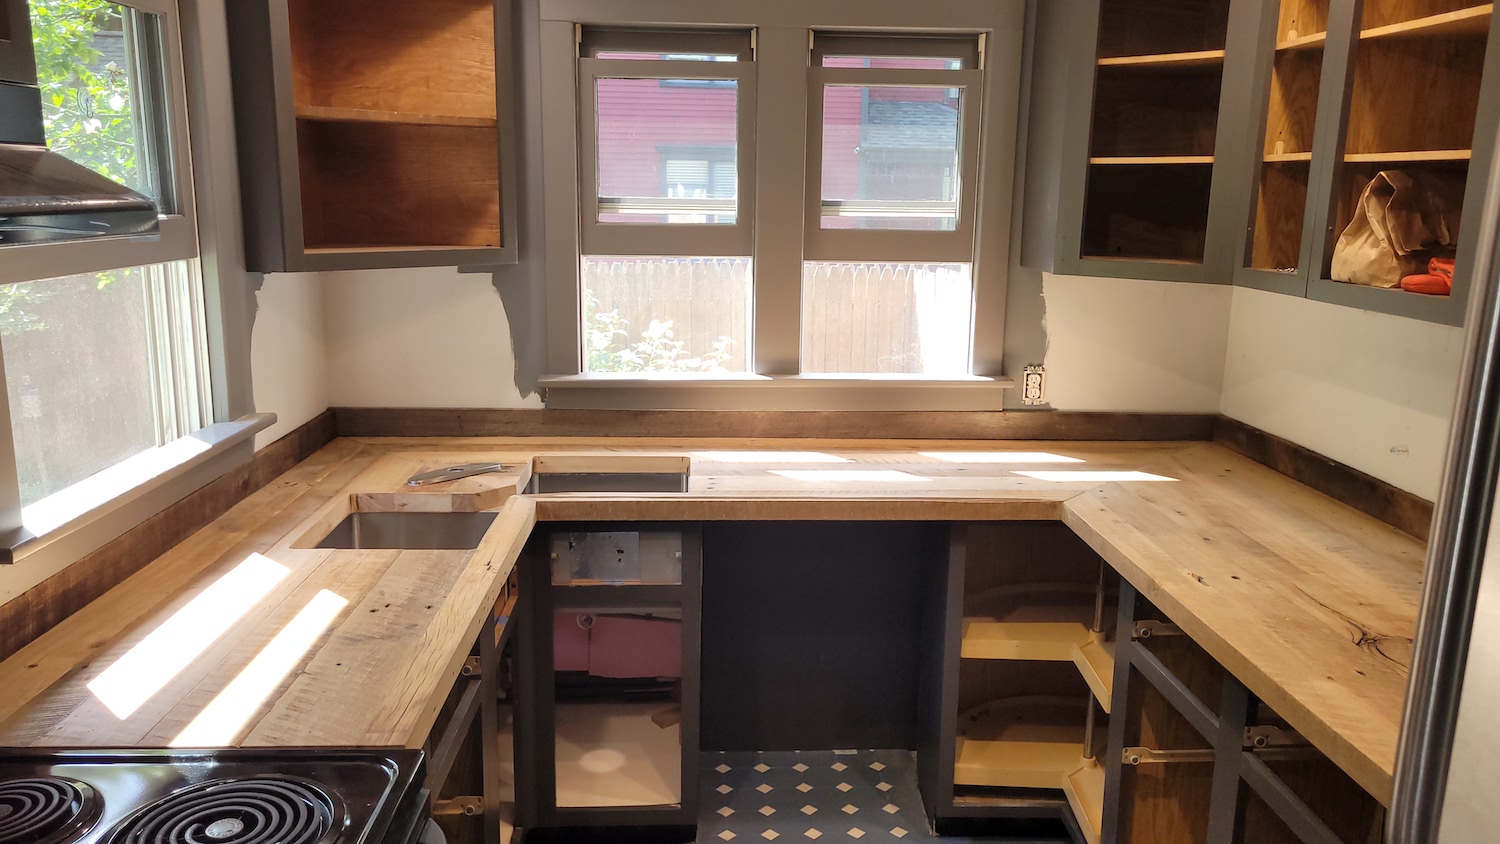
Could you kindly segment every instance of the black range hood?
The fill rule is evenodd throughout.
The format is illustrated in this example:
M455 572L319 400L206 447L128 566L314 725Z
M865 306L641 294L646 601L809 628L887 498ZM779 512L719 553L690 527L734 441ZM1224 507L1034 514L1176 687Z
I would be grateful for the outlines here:
M11 82L0 82L0 246L110 236L154 235L159 229L158 210L153 200L45 148L39 91L33 86Z

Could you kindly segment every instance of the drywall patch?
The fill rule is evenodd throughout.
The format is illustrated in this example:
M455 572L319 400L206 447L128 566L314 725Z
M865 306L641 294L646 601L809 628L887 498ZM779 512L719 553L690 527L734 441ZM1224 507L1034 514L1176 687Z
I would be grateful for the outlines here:
M1217 412L1220 407L1232 287L1221 285L1041 274L1048 401L1055 409L1070 410L1166 412ZM1018 366L1036 360L1017 361Z
M323 412L330 406L327 373L327 350L321 274L295 274L253 275L255 292L251 339L251 370L253 394L257 411L275 413L278 418L273 426L256 435L256 448L263 448Z
M367 407L465 407L498 408L540 407L537 396L521 394L514 383L515 362L505 304L486 274L461 274L451 267L324 273L325 310L329 364L330 403L334 406Z

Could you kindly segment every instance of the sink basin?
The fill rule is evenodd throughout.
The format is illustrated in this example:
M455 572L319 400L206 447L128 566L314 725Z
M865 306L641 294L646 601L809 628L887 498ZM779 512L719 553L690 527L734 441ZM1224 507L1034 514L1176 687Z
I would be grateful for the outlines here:
M678 493L687 492L687 475L678 473L577 472L567 473L533 474L524 492L534 494L578 492L657 492Z
M355 512L346 517L314 547L326 549L470 550L476 548L497 516L495 512Z
M684 493L688 491L690 463L686 456L671 456L594 454L590 455L539 455L533 459L532 473L524 491L529 494L580 493L632 493Z

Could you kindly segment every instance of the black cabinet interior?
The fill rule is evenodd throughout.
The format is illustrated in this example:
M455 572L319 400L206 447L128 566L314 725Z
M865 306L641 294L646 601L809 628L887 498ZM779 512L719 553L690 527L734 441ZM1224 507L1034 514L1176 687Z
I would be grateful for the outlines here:
M702 632L702 749L716 751L852 748L911 749L917 748L919 673L924 658L941 646L927 635L923 611L932 604L928 593L941 590L947 551L947 524L925 523L738 522L705 524Z

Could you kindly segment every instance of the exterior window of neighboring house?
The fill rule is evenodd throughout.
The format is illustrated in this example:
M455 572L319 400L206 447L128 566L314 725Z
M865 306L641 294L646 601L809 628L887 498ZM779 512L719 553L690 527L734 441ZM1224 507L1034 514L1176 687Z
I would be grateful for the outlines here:
M990 148L1010 154L1004 131L983 135L981 109L985 101L984 24L961 34L869 34L790 29L780 20L775 67L757 52L757 30L650 29L645 23L621 21L618 28L577 26L577 116L580 244L578 373L702 373L972 379L975 368L976 290L982 282L1002 302L1006 266L994 259L980 268L980 164ZM805 123L777 110L774 126L755 113L757 79L774 69L783 97L806 103ZM756 219L757 191L801 200L800 234L783 225L797 212ZM793 158L779 140L787 135L805 144L805 155ZM1009 180L999 179L997 193L1009 208ZM1010 172L1010 160L993 162L996 172ZM790 41L799 31L803 41L799 57ZM756 293L768 284L779 294ZM1009 237L997 228L988 239Z
M94 0L30 0L32 31L49 148L155 199L162 223L161 237L69 244L41 259L31 246L7 247L5 284L0 287L0 339L21 497L30 527L33 509L58 511L48 522L59 522L68 506L50 495L88 484L101 496L184 446L173 444L212 421L203 297L186 146L185 111L176 2L146 0L128 5Z
M752 184L751 171L738 153L752 144L754 90L748 33L585 32L580 61L583 195L581 227L582 371L587 373L748 371L750 360L752 274L750 232L753 209L740 186Z

